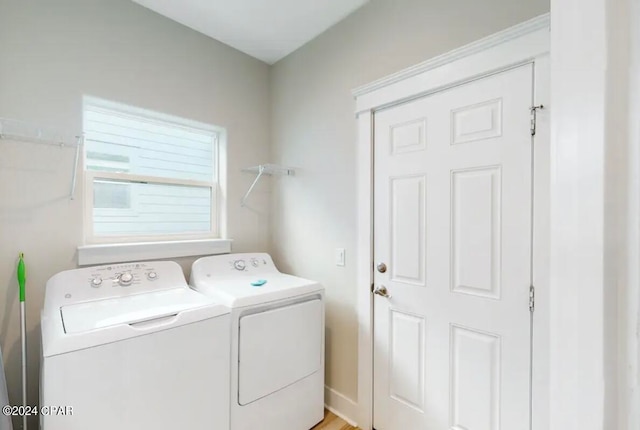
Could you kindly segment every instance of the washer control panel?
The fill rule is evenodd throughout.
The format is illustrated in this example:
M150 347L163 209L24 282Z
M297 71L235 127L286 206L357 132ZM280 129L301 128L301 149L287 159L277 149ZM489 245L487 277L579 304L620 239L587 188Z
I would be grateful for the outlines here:
M49 300L64 305L74 302L97 300L166 289L181 287L188 288L182 268L176 262L166 261L148 262L116 264L82 268L61 272L53 276L47 283L45 294L45 301Z
M152 263L134 263L128 264L100 266L91 269L89 284L92 288L100 288L104 286L108 286L115 287L115 286L126 287L141 285L147 282L155 282L161 279L156 269L154 268Z

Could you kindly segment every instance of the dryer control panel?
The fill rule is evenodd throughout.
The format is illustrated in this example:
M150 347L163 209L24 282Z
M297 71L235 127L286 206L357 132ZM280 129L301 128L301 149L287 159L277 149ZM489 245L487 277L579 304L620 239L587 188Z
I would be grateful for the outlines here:
M48 281L45 293L45 307L49 304L60 306L79 302L126 296L140 293L181 287L188 288L182 269L177 263L168 261L146 262L115 264L82 268L58 273Z
M254 276L258 276L264 274L279 273L269 254L265 253L239 253L237 254L228 254L205 257L196 262L192 268L192 272L206 271L206 276L210 278L226 278L243 274Z
M266 258L262 257L257 257L255 256L249 257L248 256L244 258L237 258L232 261L230 259L228 262L229 267L238 271L243 272L266 269L268 265L274 265L271 261L267 262Z

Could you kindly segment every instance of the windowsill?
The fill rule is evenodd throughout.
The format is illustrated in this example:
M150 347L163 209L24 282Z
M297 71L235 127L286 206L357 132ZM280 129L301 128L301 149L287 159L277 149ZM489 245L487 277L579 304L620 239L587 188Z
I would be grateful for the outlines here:
M78 265L82 266L123 262L173 258L205 255L222 254L231 252L231 239L205 239L203 240L185 240L171 241L126 243L108 244L86 245L78 247Z

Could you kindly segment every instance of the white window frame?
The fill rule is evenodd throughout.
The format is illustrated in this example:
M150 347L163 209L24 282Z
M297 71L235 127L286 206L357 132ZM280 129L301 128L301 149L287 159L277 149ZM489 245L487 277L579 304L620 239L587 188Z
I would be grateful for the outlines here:
M135 116L155 122L162 122L177 126L212 133L212 159L214 174L210 181L198 181L114 172L104 172L92 170L87 170L86 144L83 149L84 181L84 217L83 215L85 245L108 244L123 244L151 242L184 241L208 239L221 239L221 222L223 215L224 204L221 189L221 173L226 169L222 169L220 152L226 141L226 132L224 128L153 111L91 97L85 97L83 105L83 128L84 126L84 114L87 108L98 109ZM94 231L93 184L96 179L110 180L139 183L186 186L195 186L209 188L211 193L210 232L190 232L171 234L143 235L96 235ZM132 194L132 205L135 205L134 198Z

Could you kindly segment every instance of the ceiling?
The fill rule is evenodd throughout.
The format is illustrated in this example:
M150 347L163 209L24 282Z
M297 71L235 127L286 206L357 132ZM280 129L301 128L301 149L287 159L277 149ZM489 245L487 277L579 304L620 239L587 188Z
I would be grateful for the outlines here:
M272 64L292 52L329 28L363 5L370 0L180 0L132 0L137 3L184 25L233 47L268 64Z

